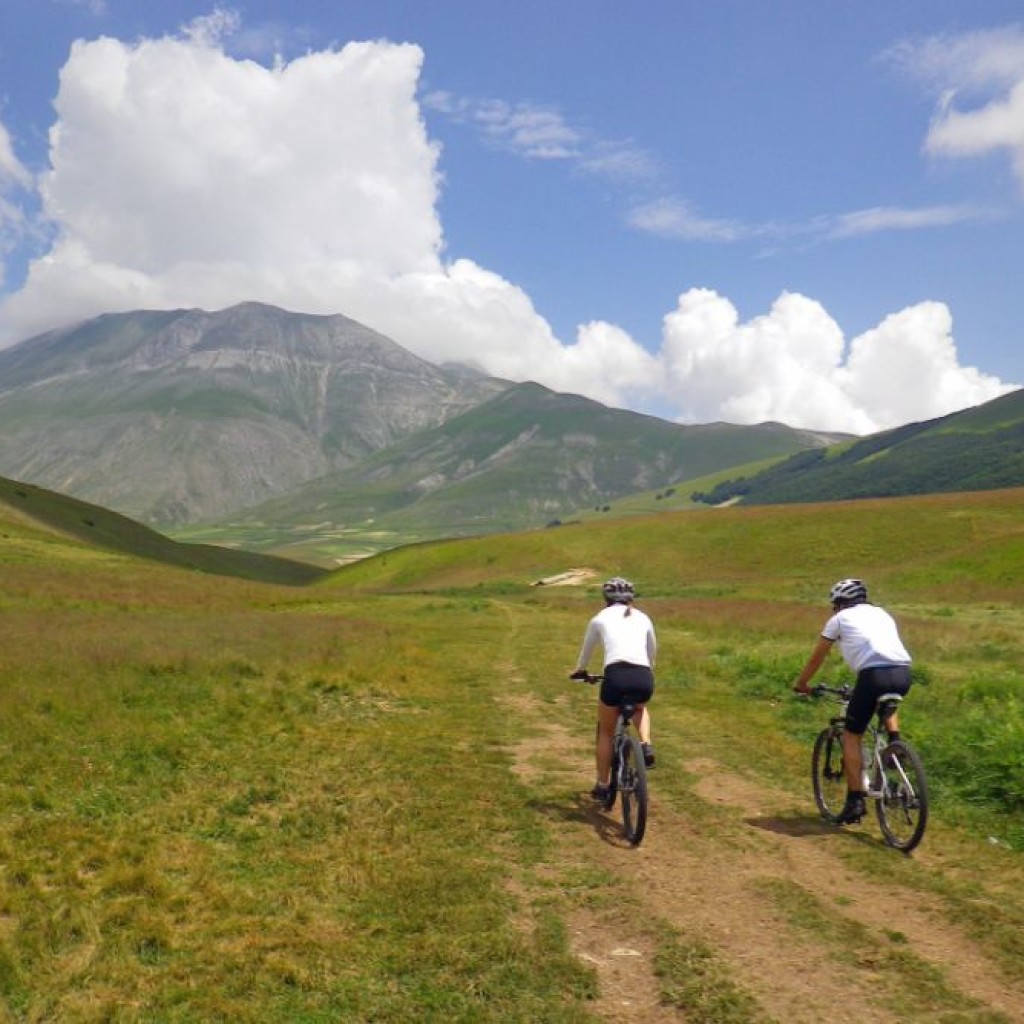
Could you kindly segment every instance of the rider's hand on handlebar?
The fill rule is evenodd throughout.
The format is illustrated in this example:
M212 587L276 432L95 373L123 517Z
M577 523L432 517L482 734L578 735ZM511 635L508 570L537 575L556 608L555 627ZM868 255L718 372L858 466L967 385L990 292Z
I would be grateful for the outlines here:
M796 694L804 696L812 696L812 691L807 683L798 683L793 685L793 690Z
M585 669L577 669L570 674L569 678L575 680L588 680L589 676Z

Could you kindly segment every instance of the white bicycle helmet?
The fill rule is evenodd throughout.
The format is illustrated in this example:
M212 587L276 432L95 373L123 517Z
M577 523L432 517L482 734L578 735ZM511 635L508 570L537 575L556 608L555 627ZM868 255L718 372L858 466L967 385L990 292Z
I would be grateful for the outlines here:
M840 601L853 602L862 602L867 600L867 589L863 581L853 578L849 578L838 581L832 586L829 597L830 603L835 603Z
M602 586L602 592L606 600L613 603L631 603L634 599L635 595L633 583L621 577L615 577L606 581Z

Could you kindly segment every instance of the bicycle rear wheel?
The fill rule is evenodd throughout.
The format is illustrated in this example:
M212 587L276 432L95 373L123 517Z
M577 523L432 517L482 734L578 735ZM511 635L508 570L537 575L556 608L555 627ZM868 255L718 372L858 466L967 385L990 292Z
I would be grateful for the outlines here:
M624 833L628 841L635 846L640 844L644 834L647 820L648 798L646 770L640 743L636 737L630 735L621 748L622 763L620 768L621 808Z
M830 726L822 730L816 739L812 756L812 780L815 802L822 817L833 823L844 806L847 788L845 782L842 755L842 735L840 729Z
M905 740L895 740L883 750L881 771L876 767L873 788L881 791L881 796L876 802L876 811L880 827L887 844L904 852L909 852L917 846L923 837L928 817L928 798L927 783L922 762L915 750Z

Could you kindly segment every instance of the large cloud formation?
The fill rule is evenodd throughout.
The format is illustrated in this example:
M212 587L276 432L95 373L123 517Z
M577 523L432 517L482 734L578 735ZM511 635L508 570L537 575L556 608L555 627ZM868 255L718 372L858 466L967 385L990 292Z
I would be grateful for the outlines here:
M108 38L76 43L61 74L47 171L38 182L39 198L53 237L48 252L31 264L25 284L0 304L0 344L107 311L183 307L215 309L254 299L306 312L345 312L431 360L470 360L492 374L582 393L613 405L660 409L689 422L777 420L822 429L866 432L982 402L1008 389L998 381L958 364L949 310L930 302L897 313L847 345L840 329L817 302L797 294L782 294L768 313L743 324L729 299L701 288L686 291L665 319L661 348L652 354L613 324L594 322L581 326L572 344L561 343L521 289L464 257L446 261L439 213L440 151L428 136L416 93L424 54L415 44L355 43L268 66L227 56L212 25L197 23L184 35L128 44ZM26 177L0 125L0 185L26 187ZM0 208L0 229L15 222L17 209L7 201Z
M819 303L798 294L786 293L778 298L768 314L740 324L735 307L726 299L709 290L694 289L681 296L677 310L665 317L663 358L668 386L688 410L688 417L702 422L717 415L731 422L751 423L769 420L862 433L982 403L1009 389L1006 385L957 362L950 312L943 302L924 302L887 317L879 326L856 337L846 346L840 329Z

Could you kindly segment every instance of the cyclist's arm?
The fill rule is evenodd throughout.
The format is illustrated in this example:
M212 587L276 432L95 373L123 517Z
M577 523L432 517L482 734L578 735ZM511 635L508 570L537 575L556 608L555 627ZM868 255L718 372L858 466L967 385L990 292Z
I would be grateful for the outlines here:
M830 652L834 641L822 635L813 650L811 655L793 687L796 692L803 693L809 693L809 683Z
M585 634L582 646L578 657L575 671L576 673L585 671L589 661L599 640L599 631L595 622L592 620L588 625Z

